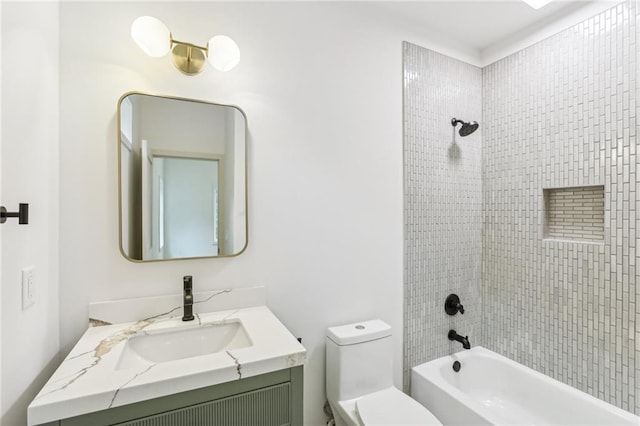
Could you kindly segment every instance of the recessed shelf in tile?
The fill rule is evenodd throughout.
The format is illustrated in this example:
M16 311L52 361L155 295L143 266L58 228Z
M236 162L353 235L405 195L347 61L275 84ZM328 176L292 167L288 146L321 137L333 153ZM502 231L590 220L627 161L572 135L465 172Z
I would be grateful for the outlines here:
M549 239L588 242L602 242L604 238L604 186L584 186L582 187L558 188L543 189L545 211L544 238Z

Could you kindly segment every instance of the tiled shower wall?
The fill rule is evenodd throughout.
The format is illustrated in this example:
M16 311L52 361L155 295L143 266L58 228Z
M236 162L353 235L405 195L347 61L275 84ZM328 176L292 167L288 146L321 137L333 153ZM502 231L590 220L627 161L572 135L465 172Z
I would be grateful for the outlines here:
M468 121L480 121L482 74L478 68L406 42L404 46L404 121L405 239L405 274L404 381L406 390L409 383L410 367L461 349L459 343L451 343L446 336L449 329L454 327L461 335L467 335L473 344L480 343L480 293L482 198L481 183L481 129L464 138L455 133L451 123L453 117ZM444 301L449 293L458 293L465 308L465 315L448 316L444 311Z
M637 1L627 1L612 9L483 69L483 265L482 269L483 341L487 347L570 385L636 414L640 414L640 281L638 275L640 213L640 159L638 155L638 106L639 54ZM600 244L545 240L543 235L544 205L543 188L604 185L604 239Z
M637 149L640 100L640 14L637 0L629 1L481 70L411 44L404 43L405 191L405 351L404 356L405 390L412 366L461 349L445 340L450 326L486 347L627 410L640 414L640 289L638 272L640 237L640 160ZM601 242L558 241L544 238L545 212L544 188L604 187L604 234ZM480 130L468 138L453 137L448 123L451 117L480 121ZM442 310L445 296L451 292L460 294L468 313L449 318ZM482 256L482 284L480 293L479 261ZM480 165L480 142L482 146L482 169Z

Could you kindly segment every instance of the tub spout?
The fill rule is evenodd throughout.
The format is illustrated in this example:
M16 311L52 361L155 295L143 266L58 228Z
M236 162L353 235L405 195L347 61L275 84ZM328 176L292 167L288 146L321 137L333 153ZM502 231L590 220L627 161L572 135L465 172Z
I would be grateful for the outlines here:
M458 334L455 330L451 329L448 334L448 339L452 341L457 341L461 343L464 349L470 349L471 347L470 343L467 336L464 337Z

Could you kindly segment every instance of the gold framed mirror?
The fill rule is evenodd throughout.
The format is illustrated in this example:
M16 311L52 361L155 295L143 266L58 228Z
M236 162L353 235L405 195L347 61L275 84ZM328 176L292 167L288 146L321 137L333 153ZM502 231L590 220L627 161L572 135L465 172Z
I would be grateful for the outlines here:
M189 99L130 92L123 95L118 102L118 150L119 232L120 250L124 257L133 262L143 262L182 259L237 256L245 250L248 242L247 197L247 122L245 113L239 107Z

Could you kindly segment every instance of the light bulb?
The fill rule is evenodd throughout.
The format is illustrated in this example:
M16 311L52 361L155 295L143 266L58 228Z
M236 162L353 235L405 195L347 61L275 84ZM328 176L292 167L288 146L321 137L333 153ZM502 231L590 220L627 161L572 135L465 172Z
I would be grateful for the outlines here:
M161 57L167 54L171 48L171 33L164 23L156 18L149 16L141 16L134 21L131 28L131 35L133 39L143 52L152 57Z
M225 72L234 68L240 62L240 51L238 46L230 37L223 35L218 35L211 38L208 43L208 61L217 70Z
M535 9L539 9L543 7L552 1L553 0L522 0L530 6Z

